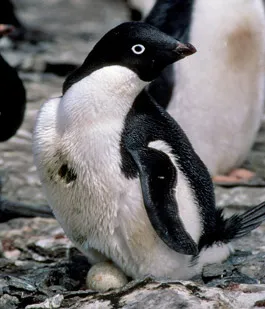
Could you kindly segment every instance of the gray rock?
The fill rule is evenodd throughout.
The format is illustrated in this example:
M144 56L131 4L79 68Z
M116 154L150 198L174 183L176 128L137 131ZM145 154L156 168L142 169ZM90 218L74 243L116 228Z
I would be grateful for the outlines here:
M263 301L265 293L265 285L243 285L235 284L228 287L224 290L217 288L211 288L199 285L192 282L158 282L150 279L140 281L136 281L129 284L123 289L116 291L87 297L69 307L62 307L65 308L77 309L98 308L114 308L131 309L146 308L159 309L178 308L201 309L205 308L210 309L222 308L231 309L240 308L244 309L251 308L259 302Z
M63 295L58 294L54 296L45 300L45 301L39 304L36 304L28 305L24 308L26 309L56 309L61 307L62 302L64 298Z
M244 210L248 207L252 207L264 201L265 201L265 189L263 188L258 188L240 187L230 188L216 187L215 189L217 204L218 207L228 207L235 209Z
M0 299L0 309L16 309L18 304L19 304L19 301L17 297L11 296L7 294L4 294Z
M29 244L28 243L28 247L40 254L44 256L54 257L55 258L66 257L69 250L73 245L72 244L68 239L64 237L62 238L57 239L53 237L49 237L51 238L41 239L36 242Z
M8 286L9 287L12 289L13 288L21 290L24 290L30 292L34 292L36 291L36 287L29 283L27 280L18 278L11 276L5 276L5 279Z

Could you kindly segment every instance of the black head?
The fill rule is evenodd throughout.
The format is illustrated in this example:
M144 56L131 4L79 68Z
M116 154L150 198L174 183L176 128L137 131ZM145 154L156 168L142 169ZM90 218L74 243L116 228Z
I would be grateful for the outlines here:
M159 76L162 70L168 65L196 52L196 49L190 44L183 44L152 26L141 22L128 22L122 24L111 30L97 43L86 59L82 66L72 73L66 80L64 84L64 92L73 84L96 70L105 66L116 65L125 66L138 74L139 78L145 81L151 81Z

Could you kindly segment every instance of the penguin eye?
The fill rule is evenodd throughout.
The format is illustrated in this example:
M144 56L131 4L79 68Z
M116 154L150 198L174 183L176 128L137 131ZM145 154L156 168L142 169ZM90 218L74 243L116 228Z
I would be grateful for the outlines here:
M138 55L143 53L145 51L145 47L144 46L140 44L137 44L133 46L132 49L133 52Z

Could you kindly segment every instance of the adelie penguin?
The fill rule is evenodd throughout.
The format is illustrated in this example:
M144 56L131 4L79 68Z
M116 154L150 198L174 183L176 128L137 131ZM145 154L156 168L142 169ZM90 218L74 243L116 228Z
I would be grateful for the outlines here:
M4 58L0 54L0 84L1 93L0 116L0 142L3 142L15 135L17 131L23 122L26 104L26 92L22 82L18 75L17 71L6 62ZM0 24L0 38L4 35L6 35L13 31L13 26Z
M195 55L173 65L172 69L168 68L150 89L150 94L156 98L159 104L166 106L168 111L178 122L186 133L196 151L216 181L238 181L250 178L254 174L249 171L239 169L246 158L254 142L260 125L263 112L265 88L265 23L264 4L263 0L216 0L212 1L204 0L157 0L152 12L146 17L145 21L165 32L184 41L188 41L195 45L198 51ZM142 10L146 16L146 6L152 7L150 1L142 1Z
M97 43L81 66L66 79L63 88L63 96L51 99L43 105L38 115L34 132L33 152L38 171L48 201L56 217L68 236L87 257L91 264L110 260L132 278L140 278L147 275L177 279L187 279L199 272L204 264L221 261L228 257L231 250L229 244L231 240L243 236L259 225L265 218L265 203L255 207L243 214L224 219L221 210L216 209L212 182L207 169L195 152L186 136L176 121L143 90L146 85L158 76L166 66L194 53L196 48L189 44L183 44L148 24L136 22L122 24L111 30Z

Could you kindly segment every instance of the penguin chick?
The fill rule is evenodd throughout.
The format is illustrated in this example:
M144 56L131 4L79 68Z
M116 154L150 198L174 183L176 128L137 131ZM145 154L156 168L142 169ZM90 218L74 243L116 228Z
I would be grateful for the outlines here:
M2 101L0 107L0 142L4 142L13 136L17 131L23 122L25 110L26 102L26 92L22 82L17 73L15 69L10 66L4 59L0 54L0 80ZM9 34L13 30L12 26L0 24L0 38L4 35Z
M223 220L222 212L215 208L214 192L210 176L205 166L195 152L181 128L169 114L153 100L143 88L151 81L157 77L166 66L196 52L195 48L188 44L183 44L148 24L136 22L122 24L111 30L97 43L81 66L67 78L63 86L63 97L51 99L43 105L38 115L33 136L33 149L35 161L47 199L56 217L68 236L87 257L91 264L112 260L129 277L138 278L147 275L177 279L187 279L199 272L205 263L221 261L229 255L230 249L228 243L233 239L244 235L260 224L265 217L265 203L244 214Z
M233 0L229 1L217 0L213 1L203 0L157 0L155 6L145 21L158 28L164 32L185 41L190 41L198 50L197 54L173 65L174 74L163 73L167 78L160 78L150 89L150 94L163 106L168 105L168 111L178 122L186 133L196 151L206 165L212 176L228 174L232 177L218 177L217 180L232 181L253 176L253 173L235 171L245 160L254 142L260 125L264 107L265 81L264 69L265 65L265 25L264 4L262 0ZM162 83L162 90L169 88L167 93L169 100L165 103L165 95L161 94L159 88Z

